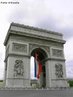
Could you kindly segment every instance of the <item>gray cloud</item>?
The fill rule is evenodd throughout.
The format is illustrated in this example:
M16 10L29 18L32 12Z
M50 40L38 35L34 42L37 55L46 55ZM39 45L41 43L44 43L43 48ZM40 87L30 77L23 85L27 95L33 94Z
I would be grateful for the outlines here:
M38 20L37 26L38 26L42 28L49 30L56 30L56 26L57 22L53 17L43 17L45 18L41 20L43 21Z
M39 19L39 23L38 21L37 26L45 29L57 32L63 33L64 37L66 40L72 37L73 37L73 27L68 26L66 27L61 27L59 21L52 17L46 17L48 18L45 17L41 22Z
M63 34L64 34L64 38L67 39L71 38L72 36L73 38L73 26L72 28L70 27L67 27L60 29Z
M73 78L73 59L72 61L66 62L66 69L67 77L69 78Z
M21 10L17 10L15 11L14 11L9 15L8 20L10 22L16 22L21 23L26 16L25 17L26 14L22 13L26 11Z
M73 27L69 27L68 25L65 27L61 27L61 21L64 25L63 19L62 21L60 20L62 15L62 18L66 18L66 16L63 17L63 15L65 15L64 13L68 12L69 13L69 10L66 10L63 14L62 12L59 16L59 14L61 10L60 8L60 11L58 10L59 6L55 7L55 10L53 6L52 10L50 10L52 2L45 0L46 1L42 0L44 1L40 0L41 1L37 0L35 3L35 0L32 0L30 3L29 0L25 0L25 3L24 0L21 5L20 3L19 7L15 7L17 8L12 10L11 11L8 17L7 16L7 21L8 19L9 23L14 22L25 24L32 25L32 23L34 27L35 26L43 28L54 31L59 32L64 34L64 37L66 40L72 37L73 37ZM71 16L68 15L67 21L69 19L71 19L69 18L73 19L73 18L70 17L72 16L72 13ZM56 14L52 12L56 11L57 9L57 13Z

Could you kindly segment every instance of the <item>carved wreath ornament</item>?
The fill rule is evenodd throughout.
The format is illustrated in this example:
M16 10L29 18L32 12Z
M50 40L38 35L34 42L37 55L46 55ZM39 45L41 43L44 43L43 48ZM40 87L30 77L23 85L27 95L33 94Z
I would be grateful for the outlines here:
M19 76L23 76L24 70L23 61L21 60L17 60L15 61L14 70L14 75L15 77Z
M55 73L57 78L62 78L63 76L63 68L62 64L55 64L55 68L56 72Z

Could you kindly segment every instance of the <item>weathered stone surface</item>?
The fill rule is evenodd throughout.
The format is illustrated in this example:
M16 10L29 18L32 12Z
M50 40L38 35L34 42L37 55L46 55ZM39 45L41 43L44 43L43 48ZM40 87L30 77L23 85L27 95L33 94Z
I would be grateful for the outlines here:
M39 59L41 60L42 64L43 71L40 77L37 82L38 82L40 88L44 87L45 84L45 88L60 87L68 87L68 85L66 79L65 61L63 47L65 46L63 46L65 42L63 39L63 35L60 33L58 33L50 31L45 30L38 28L22 25L21 24L11 23L11 24L6 37L4 43L5 47L6 45L5 63L5 87L16 87L28 88L32 88L31 84L30 71L30 57L35 55L35 51L36 53L39 49ZM62 69L60 65L60 67L54 66L57 64L61 64L62 65Z

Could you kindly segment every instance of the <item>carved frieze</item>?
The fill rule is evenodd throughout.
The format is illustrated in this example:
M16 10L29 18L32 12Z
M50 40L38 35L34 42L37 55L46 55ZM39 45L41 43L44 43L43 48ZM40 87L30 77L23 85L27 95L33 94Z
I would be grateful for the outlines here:
M13 51L18 52L23 52L27 53L27 45L26 44L14 43L13 42L12 49Z
M61 50L56 49L52 49L52 55L56 57L63 57L63 51Z
M57 78L63 78L63 68L62 64L55 64L55 73Z
M14 66L14 77L21 76L23 76L24 72L24 70L23 61L21 60L16 60Z

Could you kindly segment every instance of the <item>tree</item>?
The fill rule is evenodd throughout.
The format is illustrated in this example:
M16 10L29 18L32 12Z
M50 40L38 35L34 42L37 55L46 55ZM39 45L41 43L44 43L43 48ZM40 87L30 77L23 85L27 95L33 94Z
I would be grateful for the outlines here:
M69 80L68 82L70 87L73 87L73 80Z

